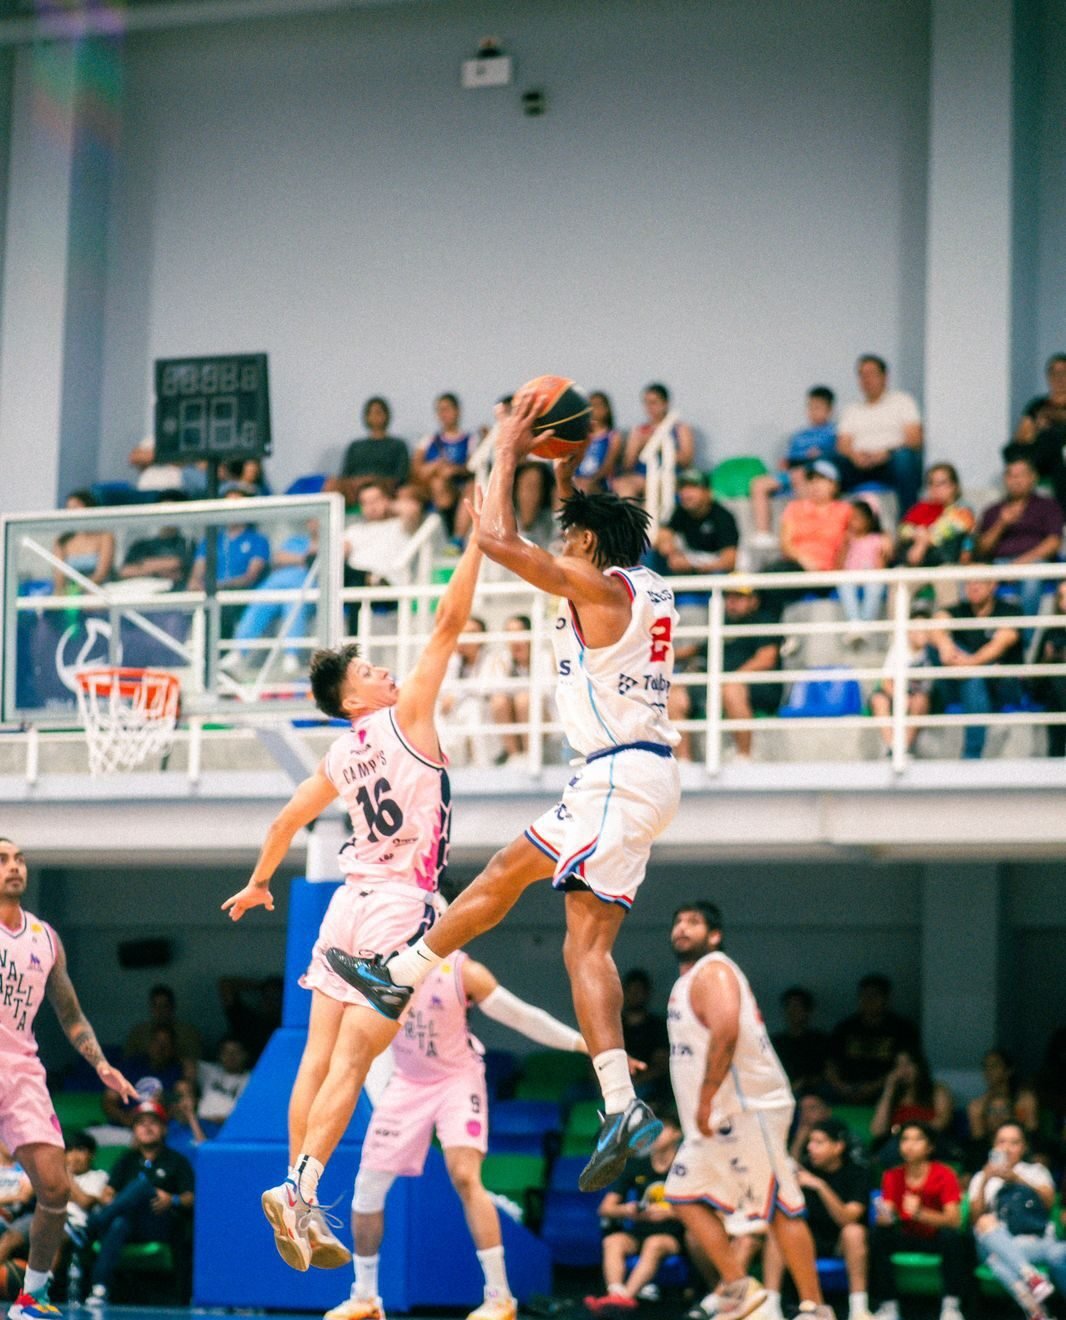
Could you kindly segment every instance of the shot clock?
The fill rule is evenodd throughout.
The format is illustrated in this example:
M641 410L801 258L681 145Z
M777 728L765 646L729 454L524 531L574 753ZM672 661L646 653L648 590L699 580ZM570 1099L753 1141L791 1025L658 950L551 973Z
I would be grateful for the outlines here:
M217 462L238 458L259 458L271 454L267 354L251 354L156 360L155 367L155 461L186 464L205 459Z

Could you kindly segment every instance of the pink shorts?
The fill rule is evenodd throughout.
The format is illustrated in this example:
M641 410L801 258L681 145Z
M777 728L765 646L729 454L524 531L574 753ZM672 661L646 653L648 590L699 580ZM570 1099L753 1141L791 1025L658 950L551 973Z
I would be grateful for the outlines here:
M48 1092L44 1067L37 1058L5 1059L0 1067L0 1142L12 1153L24 1145L42 1144L64 1147L64 1142L59 1122Z
M401 1177L420 1176L435 1129L442 1148L471 1147L485 1154L488 1148L487 1099L484 1068L479 1066L432 1081L411 1081L399 1074L393 1074L375 1109L362 1149L361 1166Z
M439 912L437 895L411 885L389 882L370 884L348 880L336 891L324 916L308 968L299 981L304 988L318 990L340 1002L361 1005L367 1002L362 994L337 975L324 958L326 950L333 945L353 955L388 955L402 947L414 943L432 927Z

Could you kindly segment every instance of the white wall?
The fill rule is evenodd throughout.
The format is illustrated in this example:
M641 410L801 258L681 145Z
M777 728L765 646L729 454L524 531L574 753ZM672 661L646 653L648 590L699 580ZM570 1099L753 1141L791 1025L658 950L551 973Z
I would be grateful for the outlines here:
M856 352L878 350L896 366L897 383L920 392L928 37L925 0L764 0L758 5L682 0L541 0L536 5L458 1L129 38L124 132L112 215L100 474L121 474L130 442L148 426L149 362L158 355L264 348L270 353L279 478L335 462L366 394L382 391L395 402L397 432L414 437L429 424L431 396L452 387L467 400L469 421L486 419L492 398L540 371L562 370L614 394L623 423L638 420L638 390L653 377L668 381L684 414L705 430L713 455L772 449L801 419L803 390L823 380L848 397ZM486 32L498 32L519 63L517 86L503 91L461 92L457 67ZM547 90L547 116L523 118L517 95L529 85Z

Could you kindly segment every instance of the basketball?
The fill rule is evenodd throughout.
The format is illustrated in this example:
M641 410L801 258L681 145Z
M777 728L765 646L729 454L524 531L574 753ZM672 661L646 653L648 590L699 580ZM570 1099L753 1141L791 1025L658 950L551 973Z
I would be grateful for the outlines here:
M588 397L571 379L552 375L541 375L529 381L517 392L516 400L533 393L538 400L538 411L534 423L534 434L553 430L554 436L533 448L532 453L541 458L562 458L568 456L576 445L583 443L588 437L590 428L591 406Z

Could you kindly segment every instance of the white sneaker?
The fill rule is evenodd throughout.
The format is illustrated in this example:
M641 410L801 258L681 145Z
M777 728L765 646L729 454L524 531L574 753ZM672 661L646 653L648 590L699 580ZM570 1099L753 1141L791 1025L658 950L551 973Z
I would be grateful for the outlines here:
M108 1304L108 1291L105 1285L97 1284L92 1287L89 1295L85 1300L84 1306L93 1309L102 1309Z
M964 1320L961 1310L957 1302L953 1300L943 1302L941 1307L940 1316L940 1320Z
M1040 1303L1046 1300L1054 1293L1055 1289L1051 1279L1034 1269L1026 1272L1024 1277L1026 1285L1033 1298Z
M350 1297L325 1313L324 1320L386 1320L381 1298L367 1299L359 1299Z
M316 1204L308 1211L306 1228L311 1247L311 1255L310 1262L313 1267L323 1269L339 1268L351 1263L352 1253L335 1235L325 1212Z
M899 1314L898 1303L895 1301L888 1301L881 1304L874 1314L874 1320L899 1320Z
M718 1303L716 1313L718 1320L743 1320L767 1300L767 1291L753 1278L749 1276L733 1284L719 1286L717 1290Z
M312 1248L308 1233L309 1213L312 1209L299 1193L293 1182L287 1180L283 1183L264 1192L261 1198L262 1209L274 1232L276 1247L284 1262L294 1269L304 1273L311 1263Z
M517 1304L513 1297L497 1297L485 1298L482 1304L468 1315L467 1320L516 1320L517 1314Z

